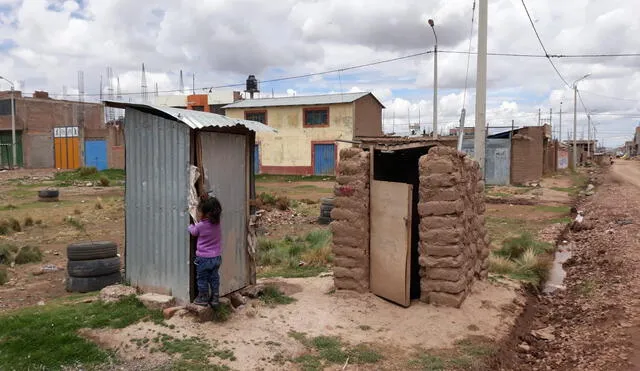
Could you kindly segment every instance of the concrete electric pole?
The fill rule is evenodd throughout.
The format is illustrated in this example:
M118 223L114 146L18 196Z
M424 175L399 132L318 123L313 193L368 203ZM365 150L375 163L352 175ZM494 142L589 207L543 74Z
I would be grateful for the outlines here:
M477 71L476 94L475 121L474 146L475 159L479 164L484 179L485 161L485 134L486 112L486 93L487 71L487 37L488 15L488 0L479 0L478 37Z
M581 80L585 79L591 75L590 73L585 75L581 78L577 80L573 83L574 95L574 105L573 140L573 147L572 164L574 171L577 167L577 144L576 140L577 134L577 85Z
M438 43L437 39L437 35L435 31L435 25L433 19L429 19L428 22L432 29L434 36L435 40L434 51L434 73L433 102L433 138L436 139L438 138L438 127L437 123L438 103L438 81L437 62L438 58L437 51Z

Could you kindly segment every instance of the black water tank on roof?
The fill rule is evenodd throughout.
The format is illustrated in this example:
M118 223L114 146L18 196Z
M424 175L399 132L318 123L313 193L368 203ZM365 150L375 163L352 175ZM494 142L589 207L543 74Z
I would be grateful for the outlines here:
M253 75L249 75L246 81L246 92L259 92L258 86L258 82L255 76Z

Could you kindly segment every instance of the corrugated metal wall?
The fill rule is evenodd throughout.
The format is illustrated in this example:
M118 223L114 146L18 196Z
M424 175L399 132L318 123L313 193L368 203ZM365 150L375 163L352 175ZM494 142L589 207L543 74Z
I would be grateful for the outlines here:
M485 155L485 178L486 184L493 185L508 185L510 182L511 156L511 138L487 138L485 145L486 154ZM474 144L473 139L463 139L462 151L472 157L474 156Z
M248 176L249 153L247 149L248 136L213 132L200 132L202 145L202 160L211 190L220 201L223 209L221 221L223 237L223 253L222 258L220 295L224 295L240 289L249 284L249 262L247 250L247 221L248 215L247 194Z
M157 291L170 291L171 295L185 301L189 301L189 268L192 263L189 259L190 240L187 230L189 219L187 209L190 136L190 128L183 124L131 109L126 109L125 135L126 147L126 237L125 266L127 279L134 285Z

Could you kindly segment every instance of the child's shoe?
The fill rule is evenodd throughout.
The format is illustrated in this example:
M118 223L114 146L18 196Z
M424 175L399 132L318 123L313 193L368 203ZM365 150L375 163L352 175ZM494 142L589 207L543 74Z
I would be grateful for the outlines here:
M193 302L193 304L201 306L208 306L209 301L207 297L205 295L201 295L199 294L195 299Z

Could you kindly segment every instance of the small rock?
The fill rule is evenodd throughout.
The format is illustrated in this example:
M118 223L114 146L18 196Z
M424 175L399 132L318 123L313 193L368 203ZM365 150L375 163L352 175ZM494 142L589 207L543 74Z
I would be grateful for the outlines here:
M319 277L322 278L327 277L331 277L333 276L333 272L323 272L319 274Z
M132 295L136 295L136 289L133 287L117 284L119 285L114 285L108 286L104 288L100 291L99 298L101 301L106 303L117 302L124 298Z
M245 287L245 288L240 291L242 295L253 299L257 298L262 295L262 294L264 290L265 286L261 284L256 284L258 285L253 285Z
M520 344L519 344L518 348L526 352L530 351L531 347L531 346L524 342Z
M594 188L595 188L593 184L588 184L587 188L586 189L587 192L594 190Z
M89 182L87 184L86 182L86 187L92 187L93 185L93 183Z
M163 310L172 306L175 304L175 298L171 296L152 293L147 293L142 295L138 296L138 300L139 300L144 304L147 309L152 310Z
M44 306L45 304L45 302L44 301L40 301L36 304L39 306Z
M532 330L531 333L534 337L544 340L549 341L555 340L555 335L553 334L554 330L555 330L553 326L547 326L547 327L537 330Z
M237 308L247 303L247 299L239 293L236 292L228 296L233 307Z
M617 224L622 226L627 225L633 224L633 221L630 219L621 219L616 221Z
M169 319L173 317L176 313L185 308L182 306L178 306L174 307L170 307L163 310L163 316L165 319Z
M201 306L190 303L185 308L188 312L195 315L198 323L207 322L213 320L213 311L211 307L207 306Z
M588 196L593 196L594 194L594 192L592 191L589 191L585 192L585 195Z

